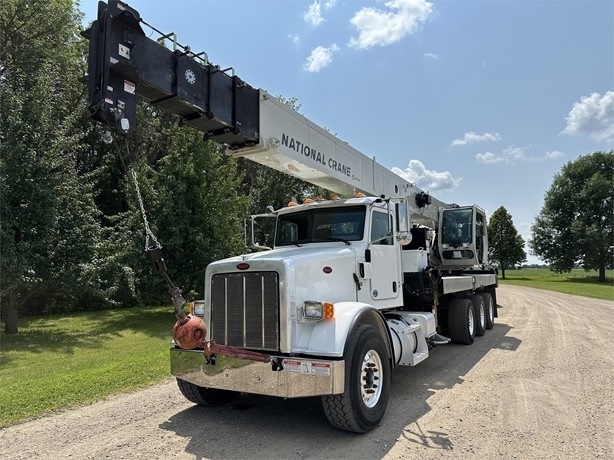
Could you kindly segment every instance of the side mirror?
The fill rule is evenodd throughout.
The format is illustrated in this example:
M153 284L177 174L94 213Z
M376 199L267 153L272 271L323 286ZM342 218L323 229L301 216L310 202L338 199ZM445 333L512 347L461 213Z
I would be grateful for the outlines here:
M396 203L396 210L397 232L396 237L400 244L404 246L410 243L412 238L410 231L409 207L407 201L403 199L403 201Z
M396 209L397 231L402 232L409 233L410 230L409 225L409 209L407 201L403 199L403 201L396 203Z
M253 251L263 251L270 250L273 249L265 244L258 243L258 239L265 241L265 242L274 238L276 218L277 216L274 212L272 206L267 206L267 213L251 215L244 220L244 239L246 247Z

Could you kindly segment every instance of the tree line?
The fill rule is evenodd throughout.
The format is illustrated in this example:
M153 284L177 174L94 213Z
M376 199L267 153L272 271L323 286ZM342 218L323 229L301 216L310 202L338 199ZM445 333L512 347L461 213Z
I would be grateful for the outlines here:
M82 81L87 69L87 41L80 36L83 16L73 0L1 0L0 5L0 298L6 333L17 333L19 315L27 315L144 305L169 301L162 279L155 275L145 253L146 223L162 246L170 278L190 296L202 295L205 267L212 261L244 251L244 216L265 211L266 206L283 207L291 197L301 198L323 193L321 189L252 162L225 156L217 144L202 141L202 134L187 127L178 127L176 119L144 104L138 107L138 128L125 137L108 141L104 127L91 122L87 110L87 90ZM586 264L603 260L602 249L592 249L591 241L612 238L611 204L612 152L602 154L610 182L595 181L591 194L577 198L592 209L568 237L580 238L582 225L591 226L590 240L581 246ZM559 262L552 249L560 242L549 241L544 229L576 215L543 213L538 219L534 249L553 261L556 269L568 268L567 258ZM602 211L610 228L605 230L591 218ZM508 238L494 239L490 249L503 247ZM610 196L593 208L592 198L605 196L609 186ZM587 172L578 172L578 181L584 180ZM573 258L571 248L564 257Z
M569 272L575 267L579 266L587 270L597 270L599 282L606 282L606 269L612 269L614 264L614 151L604 152L598 151L580 157L565 164L559 173L555 174L552 184L545 194L543 206L531 227L531 238L528 243L530 250L548 264L551 270L557 273ZM506 269L526 261L525 241L518 233L507 210L502 206L497 209L489 219L488 227L490 259L497 262L504 278Z

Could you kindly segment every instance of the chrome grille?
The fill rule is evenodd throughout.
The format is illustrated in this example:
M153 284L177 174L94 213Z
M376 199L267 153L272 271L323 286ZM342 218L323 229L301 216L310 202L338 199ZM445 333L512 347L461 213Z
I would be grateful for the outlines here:
M253 349L277 351L279 347L279 307L278 276L276 272L245 272L243 273L225 273L213 275L211 282L211 300L210 335L211 339L219 343L231 346Z

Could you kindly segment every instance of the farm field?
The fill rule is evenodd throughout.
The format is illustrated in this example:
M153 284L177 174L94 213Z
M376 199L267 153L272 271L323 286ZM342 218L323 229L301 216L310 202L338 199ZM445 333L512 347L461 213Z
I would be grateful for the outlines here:
M512 270L506 270L506 279L502 279L500 272L499 275L499 283L543 289L569 294L614 301L614 270L606 270L606 283L598 283L597 271L585 271L582 269L575 269L568 273L558 274L551 271L547 268L523 268Z

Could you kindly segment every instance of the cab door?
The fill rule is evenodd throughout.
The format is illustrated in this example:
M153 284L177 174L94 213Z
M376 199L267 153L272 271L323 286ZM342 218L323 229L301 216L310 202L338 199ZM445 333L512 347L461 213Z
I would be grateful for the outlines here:
M371 274L369 282L370 296L372 300L394 299L400 296L402 283L401 276L401 267L400 252L394 240L394 224L392 216L384 210L373 209L371 215L370 236L369 236L371 244L368 250L368 254L370 258Z

